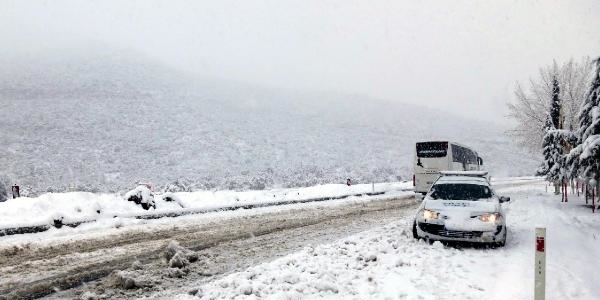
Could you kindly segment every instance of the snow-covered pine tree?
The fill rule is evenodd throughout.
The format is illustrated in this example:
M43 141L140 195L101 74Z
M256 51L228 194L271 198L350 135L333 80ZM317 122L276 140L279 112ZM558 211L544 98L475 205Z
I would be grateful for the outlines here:
M561 150L557 140L556 141L555 132L556 130L553 124L552 117L549 113L546 118L544 129L545 135L544 135L542 148L543 148L544 161L539 173L545 175L548 180L554 182L557 178L558 171L560 170L560 166L556 166L557 163L560 163Z
M581 153L579 156L581 172L588 178L598 181L600 157L600 84L600 58L594 61L596 66L595 75L582 108L582 113L580 117L581 131Z
M563 154L563 148L566 144L570 133L562 130L561 113L561 104L559 83L555 73L552 80L552 97L549 111L544 128L543 148L546 176L547 180L555 183L555 189L557 183L563 179L565 172L564 168L565 162L565 157Z
M547 180L554 183L562 181L563 177L563 173L564 157L562 153L562 148L556 135L556 130L552 130L548 132L544 138L545 141L548 140L548 146L544 150L545 158L547 155L547 160L546 162L548 169L546 176Z
M544 159L540 167L537 172L537 176L547 176L549 169L553 166L553 162L551 159L552 155L550 145L552 142L550 136L546 136L548 132L553 129L552 121L550 115L547 115L545 123L543 128L544 136L542 142L542 147L543 155Z
M555 129L561 129L563 128L561 120L561 107L562 105L560 97L560 89L558 80L555 74L552 80L552 97L551 102L550 113L551 119Z
M583 179L587 178L588 174L585 174L587 167L580 159L584 147L583 144L588 135L587 130L592 125L592 116L591 112L594 106L592 98L586 96L581 104L577 117L578 121L578 128L574 134L577 140L574 140L573 147L566 158L566 163L568 167L570 177L575 178L579 177ZM593 81L597 83L598 78L596 74L596 80Z

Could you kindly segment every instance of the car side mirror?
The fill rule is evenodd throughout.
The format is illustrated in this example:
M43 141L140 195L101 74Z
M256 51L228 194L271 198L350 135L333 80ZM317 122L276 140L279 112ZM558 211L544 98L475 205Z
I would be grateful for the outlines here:
M500 203L509 202L511 201L510 197L502 196L500 196L499 199Z
M422 202L424 198L424 195L420 193L415 193L415 198L417 202Z

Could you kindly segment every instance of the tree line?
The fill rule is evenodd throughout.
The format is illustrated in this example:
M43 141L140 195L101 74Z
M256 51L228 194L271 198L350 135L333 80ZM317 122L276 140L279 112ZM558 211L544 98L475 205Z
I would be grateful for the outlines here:
M556 62L550 67L541 69L538 80L530 80L530 87L527 91L518 85L515 92L517 101L509 105L510 117L517 121L517 126L510 132L521 145L534 152L541 151L543 155L543 163L537 171L538 175L545 176L547 180L555 184L555 193L559 193L558 187L562 185L565 189L568 182L581 183L598 190L600 181L600 58L593 61L585 59L580 62L571 61L559 67Z

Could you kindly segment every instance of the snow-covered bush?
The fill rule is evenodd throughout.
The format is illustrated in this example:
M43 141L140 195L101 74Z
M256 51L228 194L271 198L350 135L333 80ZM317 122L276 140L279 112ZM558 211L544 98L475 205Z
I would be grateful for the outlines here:
M185 206L183 202L178 196L173 193L169 192L166 193L162 195L162 199L167 202L173 202L177 203L180 207L185 208Z
M124 197L127 201L131 201L136 204L141 205L143 209L148 210L152 207L153 208L157 208L154 199L154 195L148 187L144 185L141 185L126 193Z
M175 181L168 184L164 187L163 191L166 192L189 192L193 191L193 181L189 179L185 178L180 178Z

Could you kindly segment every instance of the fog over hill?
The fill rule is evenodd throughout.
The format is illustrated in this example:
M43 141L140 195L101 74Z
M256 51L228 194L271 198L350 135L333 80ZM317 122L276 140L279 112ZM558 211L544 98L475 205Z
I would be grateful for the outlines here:
M239 83L206 79L174 70L139 56L128 54L88 54L64 53L57 58L35 57L19 60L4 61L0 74L0 176L10 183L19 183L32 193L73 189L93 191L118 191L132 187L138 181L150 181L159 187L177 181L188 189L257 189L280 186L300 186L344 181L348 177L357 182L385 181L411 178L414 146L415 141L436 139L453 140L471 146L480 153L493 176L532 175L538 163L537 159L513 146L501 129L490 123L470 120L423 107L380 100L358 95L345 95L322 92L292 91L251 86ZM461 106L460 99L447 99Z

